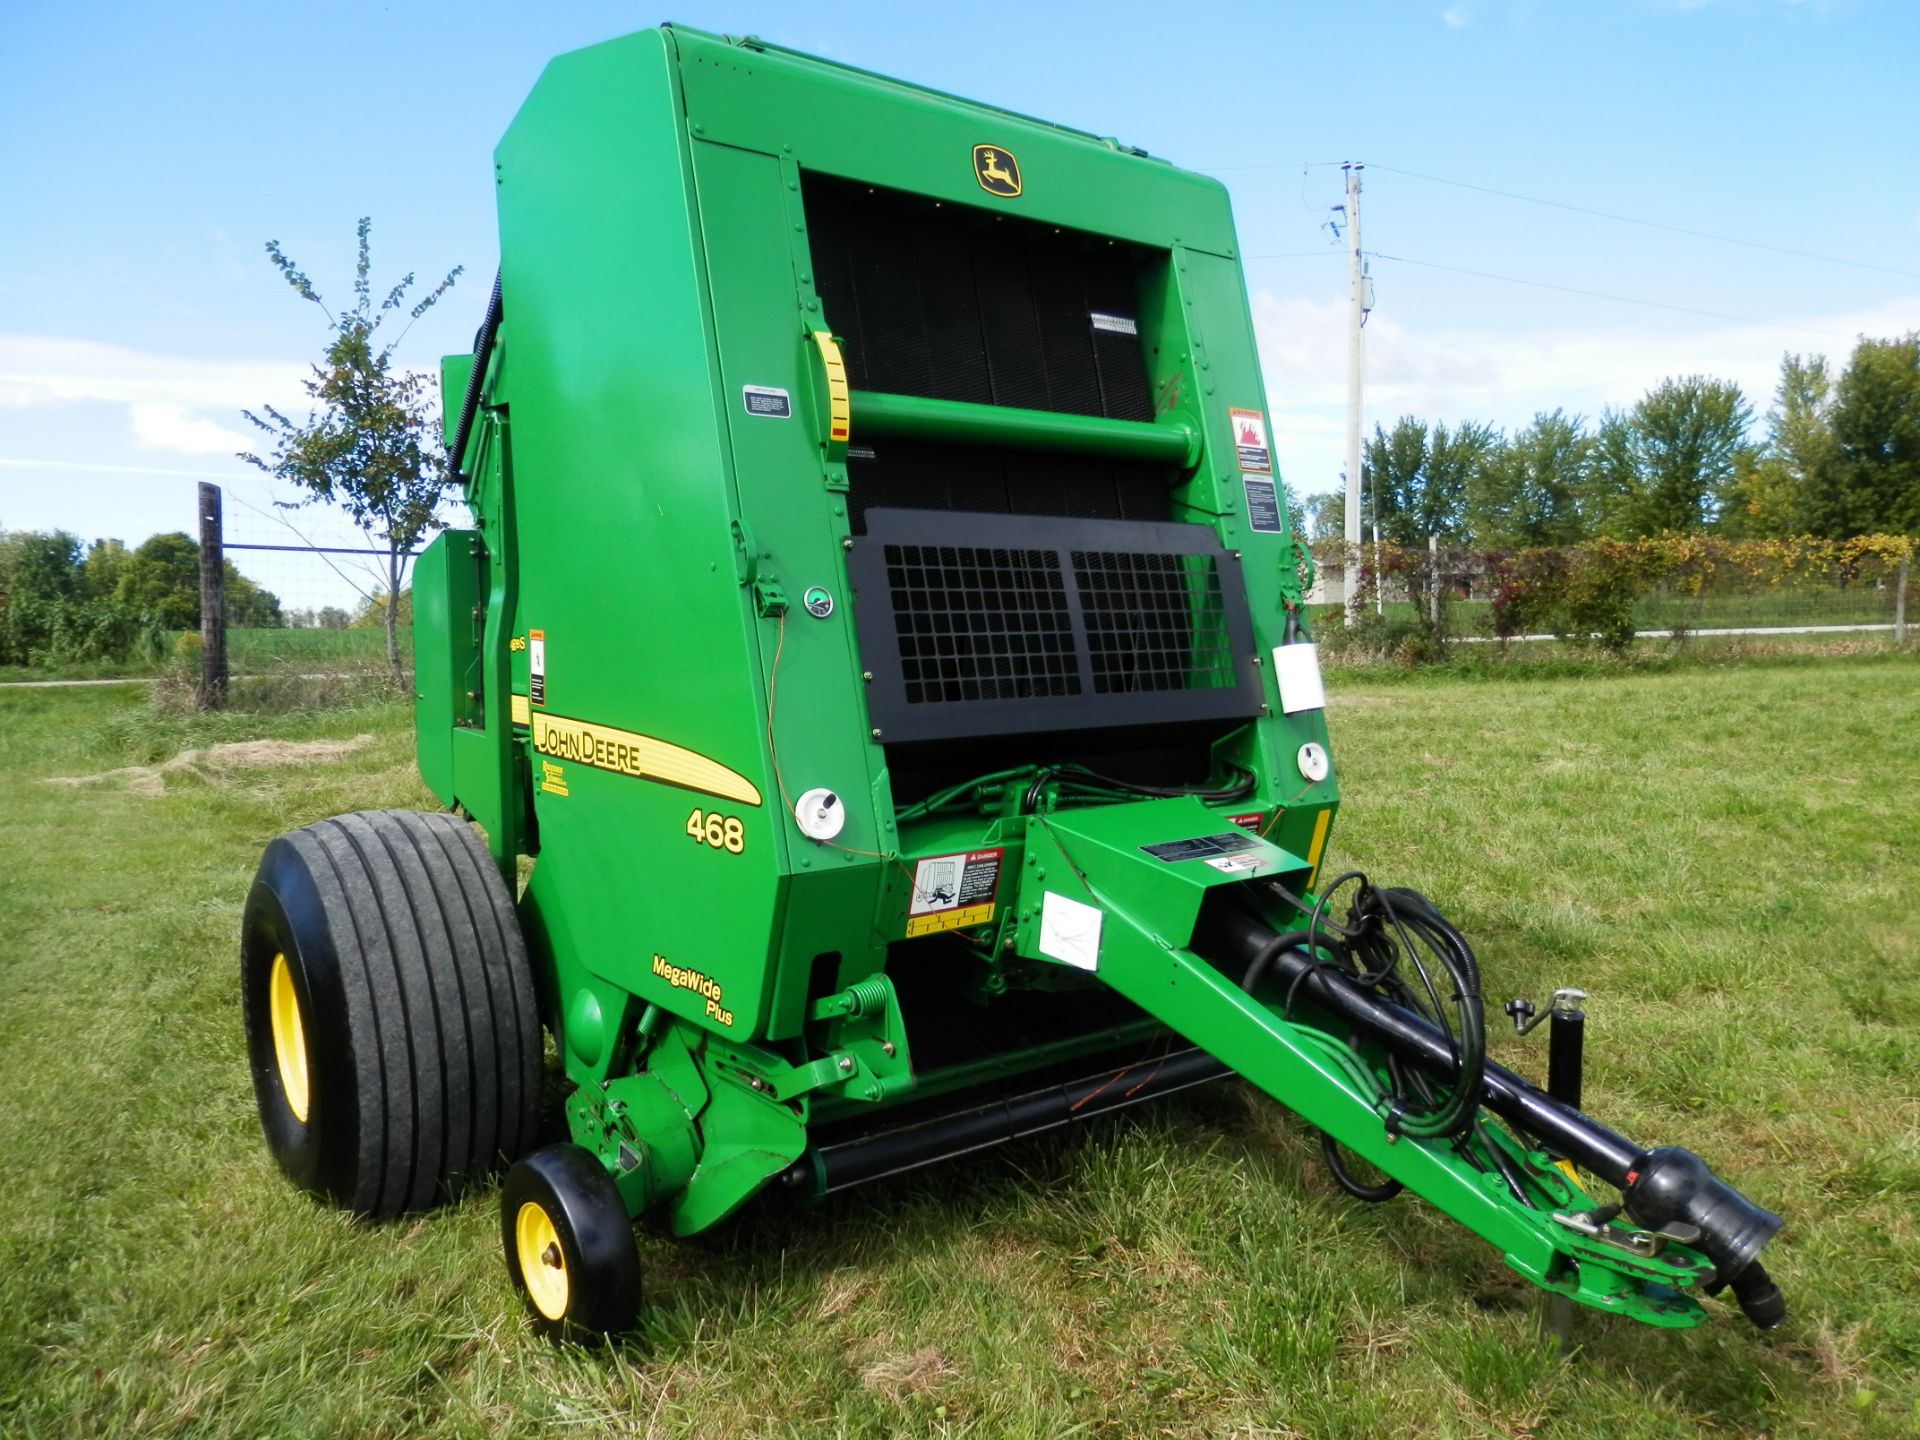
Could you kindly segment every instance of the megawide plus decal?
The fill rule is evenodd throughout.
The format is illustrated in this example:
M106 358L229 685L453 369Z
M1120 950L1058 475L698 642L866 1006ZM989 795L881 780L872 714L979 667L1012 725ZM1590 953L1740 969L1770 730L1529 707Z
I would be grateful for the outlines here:
M674 988L687 990L699 995L705 1001L705 1016L729 1028L734 1024L734 1013L722 1005L724 991L720 983L701 972L673 965L662 955L655 953L652 957L651 969L653 974Z

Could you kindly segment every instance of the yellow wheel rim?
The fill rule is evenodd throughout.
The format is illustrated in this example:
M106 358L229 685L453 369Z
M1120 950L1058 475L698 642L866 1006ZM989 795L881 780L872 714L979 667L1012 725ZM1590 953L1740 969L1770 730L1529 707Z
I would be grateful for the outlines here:
M562 1321L567 1311L570 1287L565 1258L556 1228L544 1208L535 1202L525 1202L518 1211L515 1222L515 1244L520 1272L529 1296L541 1315L551 1321Z
M296 1120L305 1125L308 1118L310 1098L308 1061L302 1019L289 965L284 954L280 952L273 959L269 987L269 1017L279 1076L287 1103Z

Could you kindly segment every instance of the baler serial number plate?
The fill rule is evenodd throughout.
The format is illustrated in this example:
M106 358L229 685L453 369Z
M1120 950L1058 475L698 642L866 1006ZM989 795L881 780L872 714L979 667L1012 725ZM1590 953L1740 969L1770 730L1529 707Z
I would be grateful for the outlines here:
M1173 842L1168 842L1140 847L1147 855L1168 863L1230 855L1256 848L1259 843L1256 838L1242 831L1237 831Z

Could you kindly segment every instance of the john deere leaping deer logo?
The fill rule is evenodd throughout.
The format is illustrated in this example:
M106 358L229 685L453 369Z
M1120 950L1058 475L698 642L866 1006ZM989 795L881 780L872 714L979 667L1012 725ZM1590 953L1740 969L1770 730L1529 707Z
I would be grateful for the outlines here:
M1003 197L1019 196L1022 188L1018 163L1010 152L998 147L986 145L976 145L973 149L973 160L977 180L981 187L992 194Z

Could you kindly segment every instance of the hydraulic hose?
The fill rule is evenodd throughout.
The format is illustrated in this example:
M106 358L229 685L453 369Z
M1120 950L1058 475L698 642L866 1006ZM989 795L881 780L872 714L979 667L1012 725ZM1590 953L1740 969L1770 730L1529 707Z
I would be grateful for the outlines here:
M1565 1157L1622 1191L1626 1211L1637 1224L1655 1230L1674 1224L1691 1224L1700 1230L1699 1248L1714 1262L1719 1280L1730 1285L1747 1316L1765 1329L1780 1322L1785 1304L1755 1258L1782 1225L1779 1217L1743 1197L1689 1151L1668 1147L1649 1151L1615 1133L1490 1060L1483 1070L1482 1103L1553 1153ZM1280 936L1252 916L1225 907L1207 912L1193 944L1229 972L1262 959L1274 978L1347 1030L1373 1038L1391 1054L1444 1084L1457 1079L1459 1066L1453 1042L1438 1025L1361 986L1338 967L1317 959L1301 948L1304 931Z
M461 409L448 453L449 468L455 481L465 484L464 460L468 441L484 388L485 378L503 312L502 275L497 271L487 308L475 338L473 363L464 393Z

